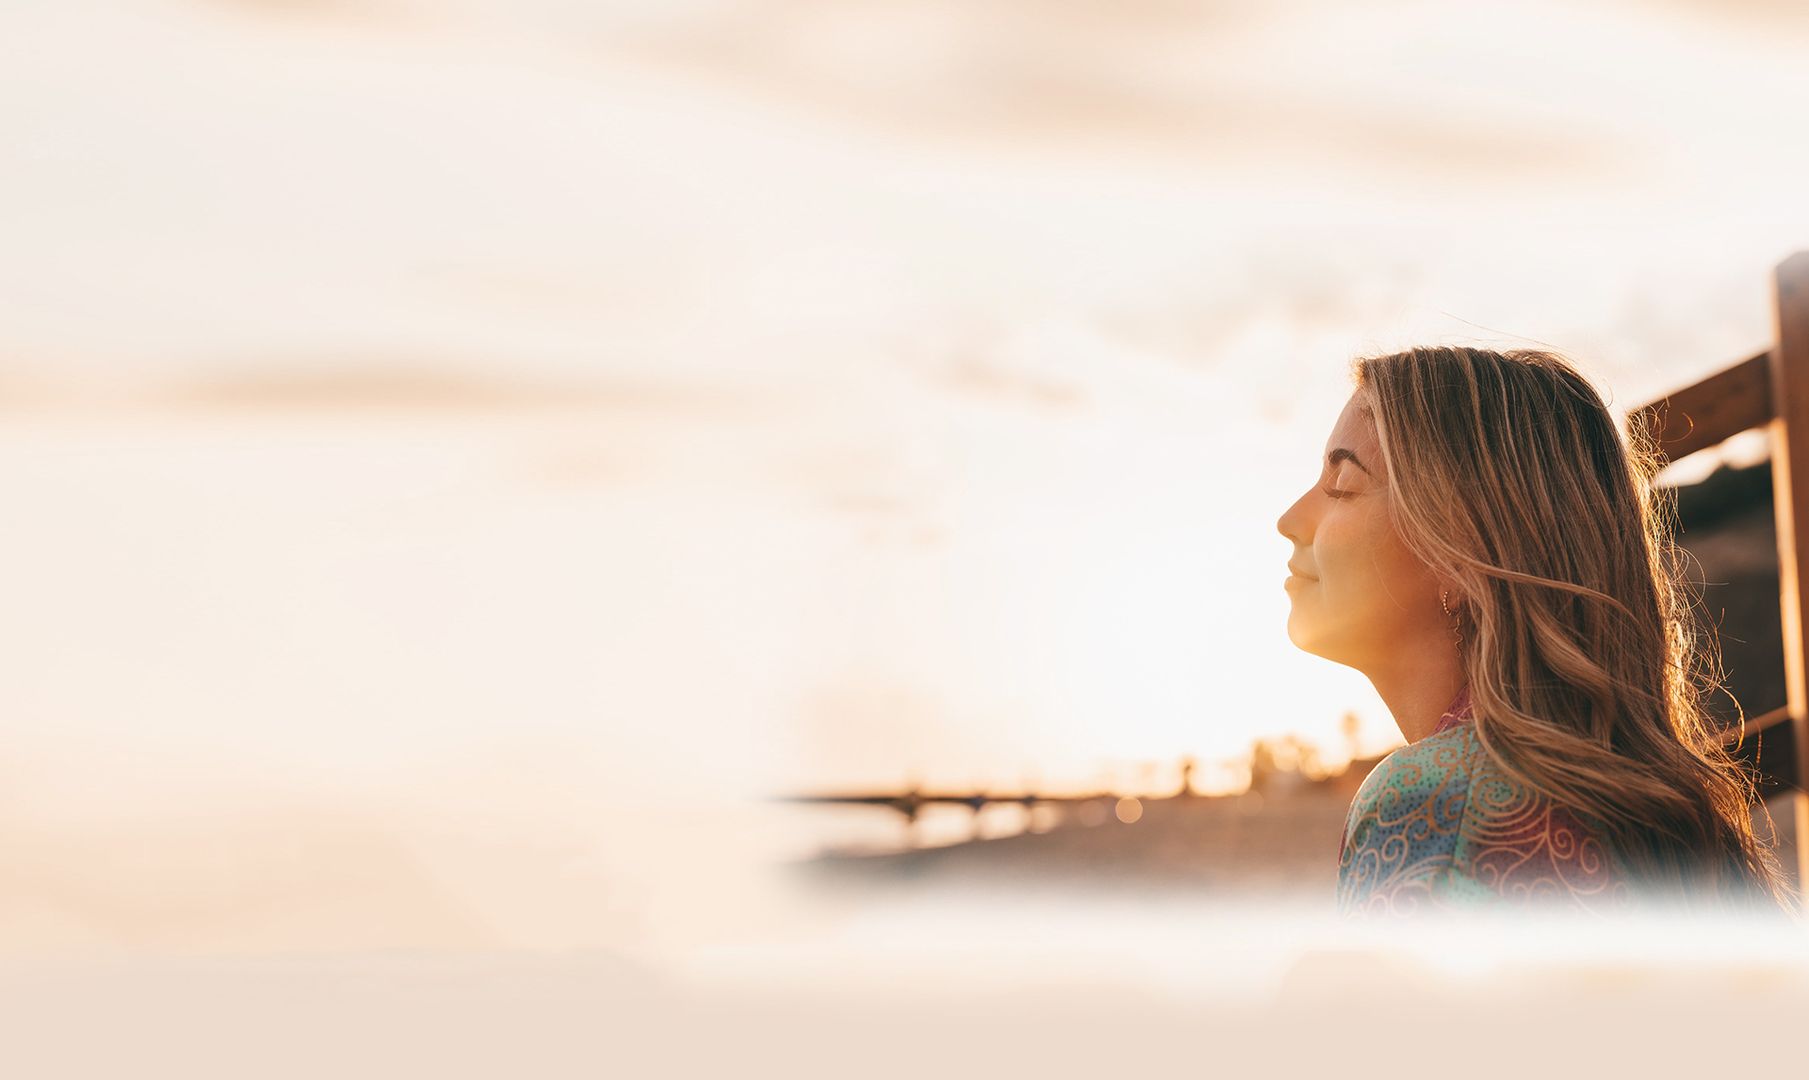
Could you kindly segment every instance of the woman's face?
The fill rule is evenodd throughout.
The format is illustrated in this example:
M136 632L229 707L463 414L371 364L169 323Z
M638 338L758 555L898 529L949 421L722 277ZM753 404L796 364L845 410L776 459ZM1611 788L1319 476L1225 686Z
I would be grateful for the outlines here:
M1377 433L1360 390L1345 405L1328 440L1318 481L1281 515L1277 529L1294 543L1286 589L1292 603L1287 628L1290 639L1300 649L1363 671L1377 670L1449 637L1436 579L1405 547L1394 528Z

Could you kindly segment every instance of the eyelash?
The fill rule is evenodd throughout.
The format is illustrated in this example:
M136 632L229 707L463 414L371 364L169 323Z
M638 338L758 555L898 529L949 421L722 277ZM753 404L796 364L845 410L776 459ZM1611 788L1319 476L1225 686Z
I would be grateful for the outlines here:
M1334 499L1342 499L1350 497L1353 493L1326 488L1320 489L1330 497Z

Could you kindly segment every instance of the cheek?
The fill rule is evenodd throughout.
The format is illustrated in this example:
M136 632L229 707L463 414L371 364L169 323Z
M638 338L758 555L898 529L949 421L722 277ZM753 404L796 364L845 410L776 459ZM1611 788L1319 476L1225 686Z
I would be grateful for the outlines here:
M1387 517L1375 514L1350 514L1335 522L1327 522L1314 549L1323 587L1354 601L1369 593L1386 590L1389 580L1401 576L1406 553L1393 533Z
M1316 538L1314 548L1315 562L1322 580L1328 582L1351 583L1373 572L1372 564L1379 556L1371 523L1364 517L1347 513L1323 524Z

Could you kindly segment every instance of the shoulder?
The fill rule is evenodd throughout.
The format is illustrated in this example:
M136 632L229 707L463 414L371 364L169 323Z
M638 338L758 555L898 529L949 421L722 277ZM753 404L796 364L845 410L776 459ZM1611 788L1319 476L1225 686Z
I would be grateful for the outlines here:
M1366 777L1349 808L1339 862L1338 906L1342 912L1390 912L1427 905L1440 906L1504 900L1584 908L1625 901L1628 889L1622 866L1584 819L1510 776L1490 759L1472 723L1461 724L1393 752Z
M1587 814L1580 813L1513 778L1486 756L1478 754L1471 775L1458 848L1454 851L1456 871L1475 884L1475 892L1524 904L1549 905L1563 909L1603 910L1620 906L1633 899L1625 864Z
M1379 762L1359 787L1347 814L1339 861L1338 903L1341 910L1392 910L1416 906L1449 884L1457 858L1472 781L1478 770L1479 743L1466 723L1398 749Z
M1389 753L1366 777L1354 797L1347 820L1349 826L1371 821L1390 822L1404 814L1414 814L1434 806L1461 810L1471 782L1479 770L1480 743L1470 725L1463 725L1433 735Z

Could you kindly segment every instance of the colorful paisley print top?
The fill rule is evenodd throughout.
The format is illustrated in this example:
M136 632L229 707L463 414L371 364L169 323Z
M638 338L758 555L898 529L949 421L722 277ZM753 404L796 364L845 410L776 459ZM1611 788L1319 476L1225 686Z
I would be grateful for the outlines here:
M1626 908L1632 898L1622 863L1576 815L1511 779L1491 763L1475 731L1467 687L1460 691L1430 734L1389 754L1364 779L1348 811L1340 851L1336 898L1338 914L1350 918L1415 912L1537 907L1604 915Z

